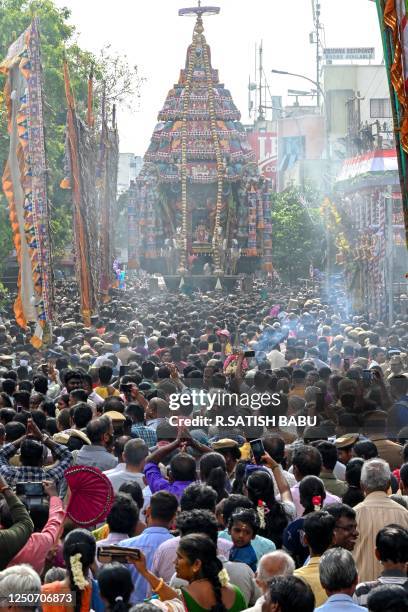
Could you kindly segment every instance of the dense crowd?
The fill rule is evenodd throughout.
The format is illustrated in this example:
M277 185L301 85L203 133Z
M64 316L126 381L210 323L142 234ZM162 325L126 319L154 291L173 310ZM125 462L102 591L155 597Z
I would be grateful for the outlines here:
M11 300L4 305L0 315L0 606L53 612L123 611L214 612L287 612L408 611L408 316L401 314L391 329L368 313L350 314L343 292L334 286L330 294L304 289L272 289L259 281L250 293L168 293L139 282L113 294L88 327L83 326L75 285L56 283L57 321L45 350L32 346L32 327L21 328L15 323Z

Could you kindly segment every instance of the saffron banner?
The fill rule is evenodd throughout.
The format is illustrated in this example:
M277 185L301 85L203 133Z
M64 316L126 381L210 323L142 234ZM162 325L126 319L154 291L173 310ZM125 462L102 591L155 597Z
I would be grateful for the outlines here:
M96 177L97 161L96 143L93 130L85 125L76 115L75 104L70 82L67 63L64 63L64 74L65 88L68 107L67 120L67 142L68 146L66 166L71 175L60 184L64 188L71 187L73 206L74 246L76 273L80 290L81 302L81 313L85 326L90 327L91 323L90 317L97 312L99 297L99 268L97 209Z
M34 333L31 342L37 349L48 341L53 315L53 290L52 257L49 224L50 219L47 192L47 169L45 149L42 92L42 72L38 23L35 18L31 24L9 48L6 58L0 65L0 72L6 75L5 96L8 113L8 130L10 138L9 153L2 180L3 189L8 201L15 248L19 267L18 288L18 295L14 305L16 320L21 327L26 328L28 322L36 322Z
M108 123L105 112L103 110L100 149L100 154L98 166L99 200L99 216L100 220L99 237L100 267L100 291L104 302L109 301L109 290L112 286L114 281L113 269L114 255L114 208L116 203L117 191L117 183L119 156L119 141L117 127L114 113L111 128Z

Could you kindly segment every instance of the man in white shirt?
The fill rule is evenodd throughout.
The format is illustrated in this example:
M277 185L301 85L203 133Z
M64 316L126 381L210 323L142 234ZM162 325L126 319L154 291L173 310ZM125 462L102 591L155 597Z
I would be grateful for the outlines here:
M135 481L141 486L142 490L145 486L143 471L145 460L149 452L148 448L145 442L139 438L135 438L128 441L125 445L123 453L124 465L121 469L110 470L105 473L111 482L115 493L117 493L121 485L126 482Z
M278 347L273 349L267 354L267 358L270 364L272 370L273 369L278 369L283 367L288 364L284 356L281 352L278 344Z

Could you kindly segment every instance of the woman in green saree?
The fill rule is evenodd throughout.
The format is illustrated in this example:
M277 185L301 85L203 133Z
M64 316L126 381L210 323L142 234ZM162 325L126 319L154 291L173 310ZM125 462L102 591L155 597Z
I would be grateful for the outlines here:
M179 590L175 590L164 583L163 579L158 578L147 569L143 553L140 560L132 562L139 572L148 582L155 593L164 601L178 598L182 600L186 611L191 612L240 612L247 607L243 596L238 587L229 584L228 576L223 568L222 562L218 559L216 547L210 538L203 534L191 534L181 538L175 564L177 577L187 581L188 586Z

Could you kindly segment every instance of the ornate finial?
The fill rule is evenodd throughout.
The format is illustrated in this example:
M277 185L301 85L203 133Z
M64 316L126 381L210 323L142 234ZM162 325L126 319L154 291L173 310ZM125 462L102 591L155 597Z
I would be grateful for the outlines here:
M197 16L197 20L195 25L194 32L197 34L202 34L204 30L203 21L201 16Z
M178 11L179 16L194 15L200 18L204 15L214 15L219 14L221 8L212 6L201 6L201 0L198 0L198 5L199 6L181 9Z

